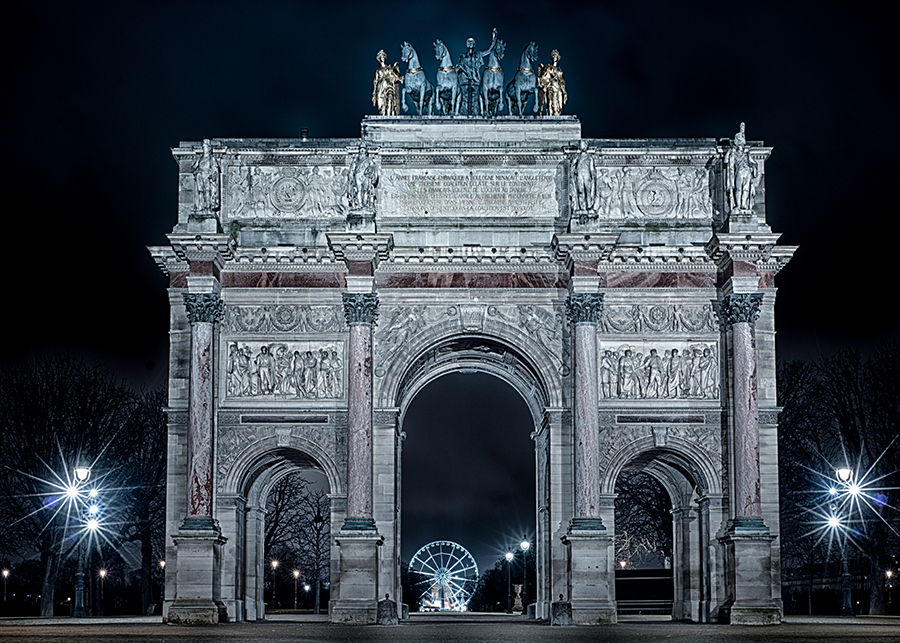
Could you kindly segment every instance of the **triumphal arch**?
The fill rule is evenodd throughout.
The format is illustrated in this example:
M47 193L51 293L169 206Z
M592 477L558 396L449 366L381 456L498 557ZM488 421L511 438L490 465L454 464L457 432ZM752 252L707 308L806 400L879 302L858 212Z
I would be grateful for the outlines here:
M730 138L583 139L580 120L553 109L526 116L463 113L397 115L397 96L387 96L383 115L363 117L360 138L222 139L183 143L172 151L179 166L178 218L167 245L150 251L168 277L171 308L165 617L171 622L218 622L263 619L263 539L266 493L281 476L300 469L317 468L327 476L331 500L331 621L338 623L373 623L379 598L400 599L400 468L405 409L425 383L459 369L489 373L513 385L532 410L536 486L537 618L550 618L554 602L570 605L575 624L616 622L613 545L615 480L623 469L641 469L662 482L673 502L676 619L772 624L781 618L775 376L774 277L792 255L766 223L765 164L771 149L745 138L744 126ZM396 78L381 56L383 77Z

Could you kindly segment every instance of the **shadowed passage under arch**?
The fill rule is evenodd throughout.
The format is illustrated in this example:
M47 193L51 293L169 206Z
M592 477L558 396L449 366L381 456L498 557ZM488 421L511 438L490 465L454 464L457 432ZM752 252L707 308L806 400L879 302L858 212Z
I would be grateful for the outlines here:
M402 429L406 434L402 454L402 557L407 561L420 546L434 540L450 540L460 543L472 553L481 569L490 568L512 542L526 534L533 538L535 523L534 443L530 436L534 428L534 419L522 397L513 387L496 377L483 373L452 373L434 380L417 393L406 412Z

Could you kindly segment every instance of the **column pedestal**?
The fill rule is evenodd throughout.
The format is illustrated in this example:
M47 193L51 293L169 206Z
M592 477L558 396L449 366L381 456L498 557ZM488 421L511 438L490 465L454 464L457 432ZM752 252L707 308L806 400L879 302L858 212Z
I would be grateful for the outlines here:
M569 594L571 606L572 622L576 625L612 624L617 622L616 607L610 591L611 582L614 578L608 550L612 545L612 537L606 531L571 529L562 539L569 550Z
M339 548L339 560L340 583L339 595L332 603L330 611L332 623L350 625L368 625L377 623L378 603L378 581L377 576L378 548L384 541L383 537L371 531L349 531L343 528L336 536L335 541Z
M739 529L727 534L721 540L725 547L726 575L726 601L720 612L720 620L725 620L733 625L773 625L782 623L781 608L778 602L772 598L771 559L771 544L775 537L765 528L761 530Z
M176 577L177 595L168 610L167 622L171 624L188 625L212 625L227 621L227 609L219 599L220 589L219 572L223 545L226 541L217 530L181 529L173 539L177 549L177 566Z

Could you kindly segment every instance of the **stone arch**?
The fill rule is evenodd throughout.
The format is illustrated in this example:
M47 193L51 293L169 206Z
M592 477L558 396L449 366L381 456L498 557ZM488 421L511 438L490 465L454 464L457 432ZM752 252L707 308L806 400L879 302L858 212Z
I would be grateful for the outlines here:
M224 579L234 579L223 584L222 595L230 620L257 620L263 618L265 610L263 595L264 577L264 565L263 558L266 500L271 489L278 480L291 473L309 469L321 471L327 479L332 506L329 518L333 534L335 525L339 525L343 519L346 482L333 455L311 440L275 428L270 434L245 447L222 475L217 505L222 534L226 537L223 564ZM329 559L334 560L335 554L333 548Z
M503 349L515 357L541 386L547 406L558 407L563 405L563 377L568 374L569 360L567 338L563 337L565 327L561 311L533 306L517 307L516 319L523 318L527 324L526 314L541 315L543 324L535 323L530 333L511 322L512 315L503 316L495 306L459 305L440 307L439 318L431 323L421 322L423 327L397 335L394 325L375 332L375 385L374 398L376 407L398 407L404 395L404 384L428 358L428 354L453 341L467 339L482 340ZM530 312L520 313L521 308Z
M673 619L706 622L710 619L711 603L715 593L713 584L715 557L712 552L715 530L711 525L711 503L714 510L721 507L722 492L721 479L708 451L688 440L666 434L664 429L632 441L616 451L601 474L601 492L611 498L615 498L615 482L625 468L637 468L660 482L672 503L673 521L673 559L672 563L674 590ZM615 533L614 512L610 512L612 527Z

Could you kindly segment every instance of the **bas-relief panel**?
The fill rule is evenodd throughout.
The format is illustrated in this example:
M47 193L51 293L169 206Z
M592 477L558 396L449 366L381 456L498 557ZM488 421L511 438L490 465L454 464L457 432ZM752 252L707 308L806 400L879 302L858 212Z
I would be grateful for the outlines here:
M652 436L655 447L672 446L670 439L674 438L689 443L703 451L708 455L712 463L717 464L721 461L722 453L720 429L714 426L686 425L637 425L620 426L604 425L599 428L599 437L601 446L601 470L608 467L615 454L633 442Z
M685 304L665 305L652 305L635 304L631 305L603 305L597 329L602 333L663 332L717 332L720 328L712 304L689 305Z
M224 370L225 400L335 400L344 398L344 342L339 340L275 341L258 341L241 340L227 342Z
M238 333L246 332L259 333L305 332L313 333L342 332L346 330L346 326L342 307L322 305L283 305L227 305L224 323L225 330Z
M347 193L349 169L331 166L316 166L308 167L233 165L226 170L226 209L224 220L253 219L280 221L297 218L334 218L345 217L349 209Z
M553 218L559 215L555 169L537 169L414 169L385 171L379 181L380 216L424 219L434 218L487 217Z
M719 396L719 357L717 343L692 341L648 341L628 342L601 340L598 344L600 399L698 399L717 400Z
M665 219L710 220L713 214L709 175L709 169L694 167L641 168L637 167L599 167L596 175L598 214L601 219Z

